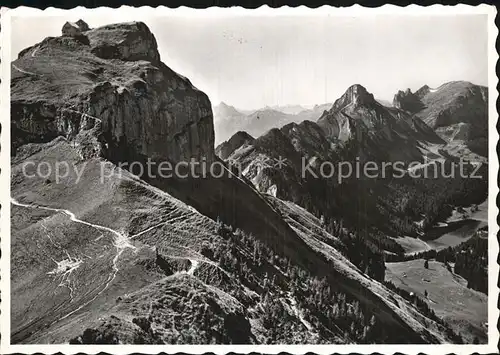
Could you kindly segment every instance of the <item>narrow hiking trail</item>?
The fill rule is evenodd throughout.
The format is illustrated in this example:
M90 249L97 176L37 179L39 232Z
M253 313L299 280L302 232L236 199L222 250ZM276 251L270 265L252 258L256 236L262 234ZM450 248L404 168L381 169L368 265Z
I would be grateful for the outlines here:
M165 224L169 224L183 218L185 216L176 216L169 220L164 220L133 235L128 236L124 233L105 226L80 219L71 211L67 209L44 206L31 203L22 203L11 197L11 203L16 206L27 208L45 210L64 214L73 222L82 224L96 229L102 232L95 240L96 241L106 237L107 233L113 234L113 244L117 250L112 261L112 270L104 284L97 293L76 308L52 321L50 326L71 316L90 304L98 298L103 292L107 290L115 279L120 270L118 263L121 255L129 248L133 250L138 250L135 246L131 244L131 240ZM52 259L56 264L56 268L47 273L62 278L60 286L65 286L69 289L70 298L69 302L72 303L79 293L75 286L75 282L70 280L70 276L75 275L74 271L86 262L84 258L78 258L74 255L70 255L57 241L51 234L47 226L43 225L47 237L53 246L63 251L68 256L64 260L58 261ZM190 260L190 268L178 271L168 277L180 275L188 275L194 277L194 274L201 264L204 263L211 265L221 270L226 276L232 277L216 263L203 257L191 256L184 257L171 255L164 255L169 258Z
M21 207L39 209L50 211L57 212L65 214L70 217L71 220L77 223L83 224L94 228L112 233L115 237L114 241L114 245L119 249L123 249L127 248L136 249L129 241L129 238L123 234L111 228L85 221L77 218L75 214L70 211L65 209L42 206L34 204L25 204L19 202L13 198L11 198L11 204Z
M129 240L135 239L135 238L145 234L150 231L160 227L167 224L173 224L173 222L177 222L179 221L182 223L185 218L186 220L186 216L182 215L180 215L167 220L164 220L148 228L129 237ZM170 214L177 212L174 210L168 213L167 212L167 216L172 215Z
M16 70L20 72L25 74L37 76L38 74L32 72L26 71L18 67L14 64L12 64L12 67Z
M111 228L81 220L72 212L66 209L57 208L42 206L34 204L28 204L22 203L11 197L11 203L17 206L27 208L40 209L55 212L62 213L68 216L70 220L103 231L111 233L114 235L113 245L116 247L116 253L112 261L113 269L105 285L93 298L81 305L76 309L68 313L52 323L52 324L58 321L66 318L78 311L92 302L101 294L106 290L116 277L116 276L119 271L118 262L119 258L125 249L129 248L135 251L136 247L130 243L129 238L123 234ZM61 267L66 267L71 264L71 269L73 270L84 262L80 260L76 265L73 258L69 257L61 262ZM73 299L72 294L74 290L70 288L71 296L71 300Z
M93 119L100 123L102 123L102 119L99 118L88 114L80 111L74 110L70 108L63 108L60 110L71 112L80 114L84 117L88 117ZM71 107L73 107L72 105Z

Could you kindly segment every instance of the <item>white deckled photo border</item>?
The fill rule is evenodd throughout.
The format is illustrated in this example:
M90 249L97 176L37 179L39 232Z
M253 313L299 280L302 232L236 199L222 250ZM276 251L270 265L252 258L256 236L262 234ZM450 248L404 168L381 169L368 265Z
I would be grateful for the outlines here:
M52 354L58 352L66 354L106 352L112 354L146 353L153 354L161 352L172 353L181 352L199 354L210 352L217 354L257 352L275 354L282 352L301 354L308 352L320 354L343 353L374 353L391 354L398 352L409 354L443 354L447 353L464 354L497 352L499 337L497 326L499 311L497 307L499 290L497 286L499 267L497 261L499 249L497 235L499 228L496 220L499 212L496 202L498 191L497 180L499 168L499 162L496 150L499 137L496 127L498 116L496 107L498 79L494 70L499 57L494 45L499 31L494 23L496 15L496 8L485 4L478 6L459 5L453 6L434 5L427 7L412 5L405 7L386 5L376 8L368 8L357 5L346 8L339 8L324 6L314 9L303 6L294 8L284 7L275 9L265 6L255 9L245 9L240 7L224 8L193 9L184 7L172 9L161 6L156 8L146 7L135 8L131 7L89 9L82 7L66 10L51 8L44 10L22 7L11 9L3 8L1 12L1 84L0 103L2 128L0 139L1 146L0 159L1 164L0 185L1 214L0 219L1 241L1 320L0 324L1 340L0 353L37 353ZM108 14L112 17L117 13L132 13L135 18L166 16L183 16L195 18L199 16L303 16L328 15L333 17L340 16L371 16L385 14L421 16L429 16L482 14L488 16L488 66L489 110L489 167L488 244L489 262L488 313L488 344L476 345L455 345L451 344L433 345L308 345L116 345L74 345L64 344L58 345L46 344L26 345L10 344L10 108L11 18L16 17L65 16L77 14L82 17Z

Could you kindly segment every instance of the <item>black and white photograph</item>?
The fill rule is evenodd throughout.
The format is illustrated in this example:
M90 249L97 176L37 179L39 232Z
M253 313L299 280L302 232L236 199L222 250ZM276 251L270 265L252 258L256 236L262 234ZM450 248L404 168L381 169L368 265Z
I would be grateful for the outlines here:
M497 352L498 336L497 152L497 100L495 7L462 5L451 7L316 8L210 8L205 10L156 8L3 9L1 16L1 250L1 352L121 353L200 350L224 354L246 344L245 351L306 353L361 352L450 353Z

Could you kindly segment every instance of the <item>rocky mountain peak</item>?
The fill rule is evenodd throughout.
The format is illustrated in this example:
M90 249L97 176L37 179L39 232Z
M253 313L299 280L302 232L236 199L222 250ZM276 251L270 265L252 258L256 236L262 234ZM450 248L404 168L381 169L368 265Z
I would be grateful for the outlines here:
M233 106L229 105L224 102L221 101L220 104L214 107L214 114L217 116L222 118L227 117L231 117L243 115Z
M246 132L242 131L237 131L230 140L237 139L241 139L251 141L255 140L254 139L251 135Z
M46 142L59 136L75 139L79 137L93 137L88 154L82 151L83 157L103 156L113 161L146 158L176 161L214 157L214 134L212 109L207 95L195 88L188 79L178 74L161 62L155 38L146 25L142 21L109 25L70 35L47 39L21 52L19 58L13 63L11 92L13 141L14 150L26 141Z
M421 99L430 92L430 87L427 85L425 85L423 86L415 92L415 95Z
M224 142L217 146L215 153L222 159L226 159L236 150L242 146L246 144L252 144L255 139L251 135L246 132L242 131L238 131L227 141Z
M91 30L85 33L90 42L91 52L98 57L106 59L118 59L132 61L145 60L157 65L160 61L160 55L158 51L156 39L146 24L142 22L129 22L107 25Z
M393 106L400 109L410 112L417 112L422 109L424 105L422 103L419 96L415 94L409 88L404 91L399 90L398 92L394 97L393 102ZM423 91L420 92L423 93Z
M373 95L366 90L366 88L359 84L354 84L346 90L346 91L339 99L335 101L333 108L337 111L337 110L341 110L350 105L356 106L365 105L370 105L376 102Z

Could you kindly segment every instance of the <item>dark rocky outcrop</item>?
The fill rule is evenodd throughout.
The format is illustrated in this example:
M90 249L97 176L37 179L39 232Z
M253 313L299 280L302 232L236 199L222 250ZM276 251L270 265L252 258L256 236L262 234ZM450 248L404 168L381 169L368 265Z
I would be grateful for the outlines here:
M394 97L393 102L393 106L395 107L412 113L417 112L424 108L424 106L417 94L412 93L410 89L405 90L407 91L399 91ZM419 93L422 94L422 91Z
M224 160L228 158L235 150L241 147L246 144L247 145L252 144L255 140L252 136L247 133L242 131L238 131L227 141L224 142L217 146L215 152L217 156Z
M76 22L67 22L63 25L62 30L62 36L78 37L83 35L83 32L87 31L90 29L87 23L80 19Z

